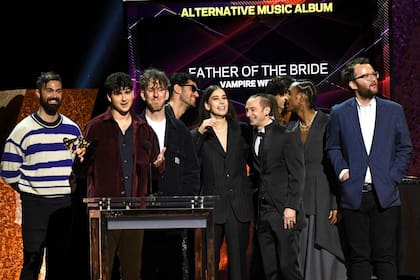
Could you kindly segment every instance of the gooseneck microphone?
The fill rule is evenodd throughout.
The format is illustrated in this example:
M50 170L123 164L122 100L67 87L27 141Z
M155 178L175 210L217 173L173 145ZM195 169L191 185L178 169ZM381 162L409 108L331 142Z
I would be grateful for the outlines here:
M150 152L152 144L150 142L146 140L145 142L144 140L143 146L144 150L148 153L149 157L148 170L148 195L153 195L153 191L152 172L152 163L151 152Z

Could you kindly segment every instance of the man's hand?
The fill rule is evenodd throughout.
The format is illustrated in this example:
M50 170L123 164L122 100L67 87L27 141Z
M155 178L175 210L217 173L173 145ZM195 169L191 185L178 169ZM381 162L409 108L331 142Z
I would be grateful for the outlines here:
M157 158L153 163L154 166L157 167L161 166L164 163L165 159L164 154L166 151L166 147L163 147L162 151L158 154Z
M296 210L295 210L291 208L285 208L284 211L283 215L284 229L291 229L295 226L296 222Z
M86 153L86 147L81 147L83 148L77 148L74 152L75 156L76 155L80 162L81 164L84 160L84 157Z
M340 179L342 182L343 182L349 179L350 176L349 171L346 171L346 173L345 171Z
M338 211L339 210L330 210L329 213L329 217L328 217L330 221L330 224L334 225L338 223L340 220L340 215Z

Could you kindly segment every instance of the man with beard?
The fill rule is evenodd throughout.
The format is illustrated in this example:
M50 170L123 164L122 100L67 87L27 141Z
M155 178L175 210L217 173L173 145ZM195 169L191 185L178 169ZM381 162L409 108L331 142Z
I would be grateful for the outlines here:
M326 149L334 168L336 175L341 182L341 197L339 198L345 235L347 239L350 280L369 280L374 273L380 280L397 280L397 270L396 247L401 203L398 186L401 181L408 166L412 150L412 145L402 106L394 102L376 97L378 93L378 74L369 63L368 58L353 58L342 71L342 79L355 94L355 97L333 106L328 123Z
M166 106L166 110L169 114L171 116L177 119L181 119L181 118L188 109L196 107L196 101L199 96L199 89L197 85L197 79L194 75L184 72L177 72L171 75L170 82L170 100Z
M160 148L162 149L166 148L165 157L165 172L154 185L153 194L168 196L181 195L198 195L200 187L200 171L197 154L195 150L195 146L190 133L188 129L183 122L171 116L170 112L165 110L165 103L169 96L168 88L169 86L169 80L164 72L154 68L150 68L145 70L141 78L141 99L146 102L146 109L141 113L141 117L153 128L157 136ZM154 244L153 248L145 248L145 251L152 249L153 253L145 253L149 256L146 261L150 261L150 264L143 266L149 268L154 267L155 274L152 279L187 279L188 275L188 266L187 252L182 250L182 240L183 231L171 230L173 231L155 232L145 232L145 239L151 238L155 240L160 237L159 243L153 242L145 242L145 244ZM167 250L165 244L169 244L174 245L174 250ZM160 244L163 250L156 250L156 244ZM158 256L158 260L153 260L150 256ZM180 262L184 259L184 263Z
M7 139L1 164L1 175L5 181L18 191L20 195L22 211L23 263L20 280L33 280L38 279L45 249L46 251L46 278L51 279L65 279L69 272L68 263L71 216L71 187L69 182L74 156L73 152L76 147L68 149L63 142L63 138L74 139L82 135L77 124L58 112L62 101L62 80L59 74L52 72L44 72L38 77L35 92L40 100L40 106L38 110L18 123Z

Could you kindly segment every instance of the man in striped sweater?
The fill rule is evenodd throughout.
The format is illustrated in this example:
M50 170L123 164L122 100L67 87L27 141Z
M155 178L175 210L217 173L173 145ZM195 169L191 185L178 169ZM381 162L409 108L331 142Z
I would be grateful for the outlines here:
M18 123L7 139L1 163L0 175L9 184L20 193L22 205L22 228L24 259L20 280L31 280L38 279L44 252L46 248L46 273L47 279L65 279L69 271L66 267L68 263L69 241L68 235L71 221L71 196L70 177L74 155L75 144L68 149L63 142L63 138L76 139L82 134L77 124L58 112L62 101L62 80L59 74L52 72L43 72L38 78L36 85L36 93L40 100L40 105L38 110Z

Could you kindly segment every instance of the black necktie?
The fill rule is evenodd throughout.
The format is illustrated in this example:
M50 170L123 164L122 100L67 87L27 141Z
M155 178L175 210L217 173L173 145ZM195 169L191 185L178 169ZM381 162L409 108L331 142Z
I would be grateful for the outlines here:
M260 157L261 155L263 141L264 137L264 132L257 132L256 145L256 150L255 148L257 156Z

